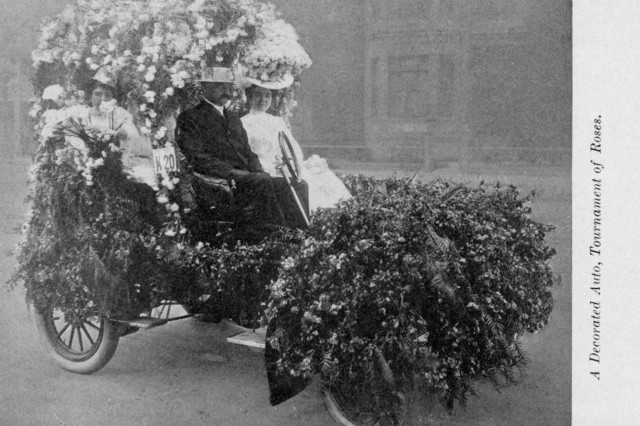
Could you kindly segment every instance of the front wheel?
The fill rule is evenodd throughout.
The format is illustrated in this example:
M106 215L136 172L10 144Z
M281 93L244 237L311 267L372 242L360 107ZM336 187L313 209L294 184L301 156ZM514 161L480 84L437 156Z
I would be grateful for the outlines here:
M120 335L120 328L118 324L103 317L87 317L79 315L75 316L55 310L47 310L35 309L35 321L41 341L55 361L63 368L74 373L85 374L90 374L99 370L107 364L113 356L116 350Z
M332 417L339 425L346 426L398 426L404 424L407 411L407 404L405 396L402 392L394 392L392 396L393 402L393 408L390 412L382 413L376 413L367 409L365 404L361 404L360 397L354 397L354 395L338 387L331 389L324 387L321 390L323 402L327 410Z

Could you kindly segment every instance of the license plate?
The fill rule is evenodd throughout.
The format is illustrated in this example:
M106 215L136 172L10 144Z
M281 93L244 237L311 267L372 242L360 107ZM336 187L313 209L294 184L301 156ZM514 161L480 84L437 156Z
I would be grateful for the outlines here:
M178 171L178 165L175 150L173 146L169 146L163 148L153 149L154 161L156 172L164 176L167 176L169 172Z

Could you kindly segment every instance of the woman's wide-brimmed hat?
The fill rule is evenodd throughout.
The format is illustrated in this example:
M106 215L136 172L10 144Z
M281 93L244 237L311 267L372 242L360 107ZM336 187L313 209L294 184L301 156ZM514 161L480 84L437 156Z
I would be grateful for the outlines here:
M247 71L242 64L238 64L236 72L237 77L236 82L241 89L247 89L253 85L265 88L271 90L278 90L283 89L289 86L294 82L294 78L291 74L287 73L277 78L273 78L266 80L250 77L248 75Z
M294 79L291 74L286 74L278 79L268 80L262 80L254 78L248 77L244 77L244 88L247 88L253 85L261 87L272 90L278 90L283 89L289 86L293 83Z
M201 83L205 82L216 83L232 83L235 81L234 74L230 68L220 67L206 67L202 69L201 78L196 80Z
M97 81L100 83L110 87L116 90L117 84L117 76L114 70L109 67L104 66L99 68L95 75L94 74L93 80Z

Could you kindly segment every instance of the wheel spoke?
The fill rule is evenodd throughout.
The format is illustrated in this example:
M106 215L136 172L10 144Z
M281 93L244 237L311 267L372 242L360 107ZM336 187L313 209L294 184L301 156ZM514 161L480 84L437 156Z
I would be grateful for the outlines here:
M83 325L82 323L81 328L84 332L89 341L92 346L96 343L95 342L92 338L90 334L86 328L84 324Z
M88 320L85 320L85 323L96 330L100 331L100 327L98 326L97 326Z
M68 328L71 324L72 323L66 323L64 327L63 327L61 331L60 330L57 337L61 340L62 340L62 335Z
M75 325L71 328L71 332L68 345L69 349L73 349L72 346L75 330L76 329Z
M77 335L80 347L80 351L83 352L84 352L84 347L82 338L82 334L79 326L76 326L77 331Z

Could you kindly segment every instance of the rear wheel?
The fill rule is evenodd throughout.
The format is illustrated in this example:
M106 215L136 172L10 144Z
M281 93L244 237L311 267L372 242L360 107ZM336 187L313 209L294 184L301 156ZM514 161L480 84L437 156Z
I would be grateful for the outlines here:
M82 374L90 374L99 370L108 363L116 351L120 335L120 325L100 316L90 317L81 315L65 314L57 310L46 310L36 309L35 320L41 341L55 361L63 368L69 371Z

